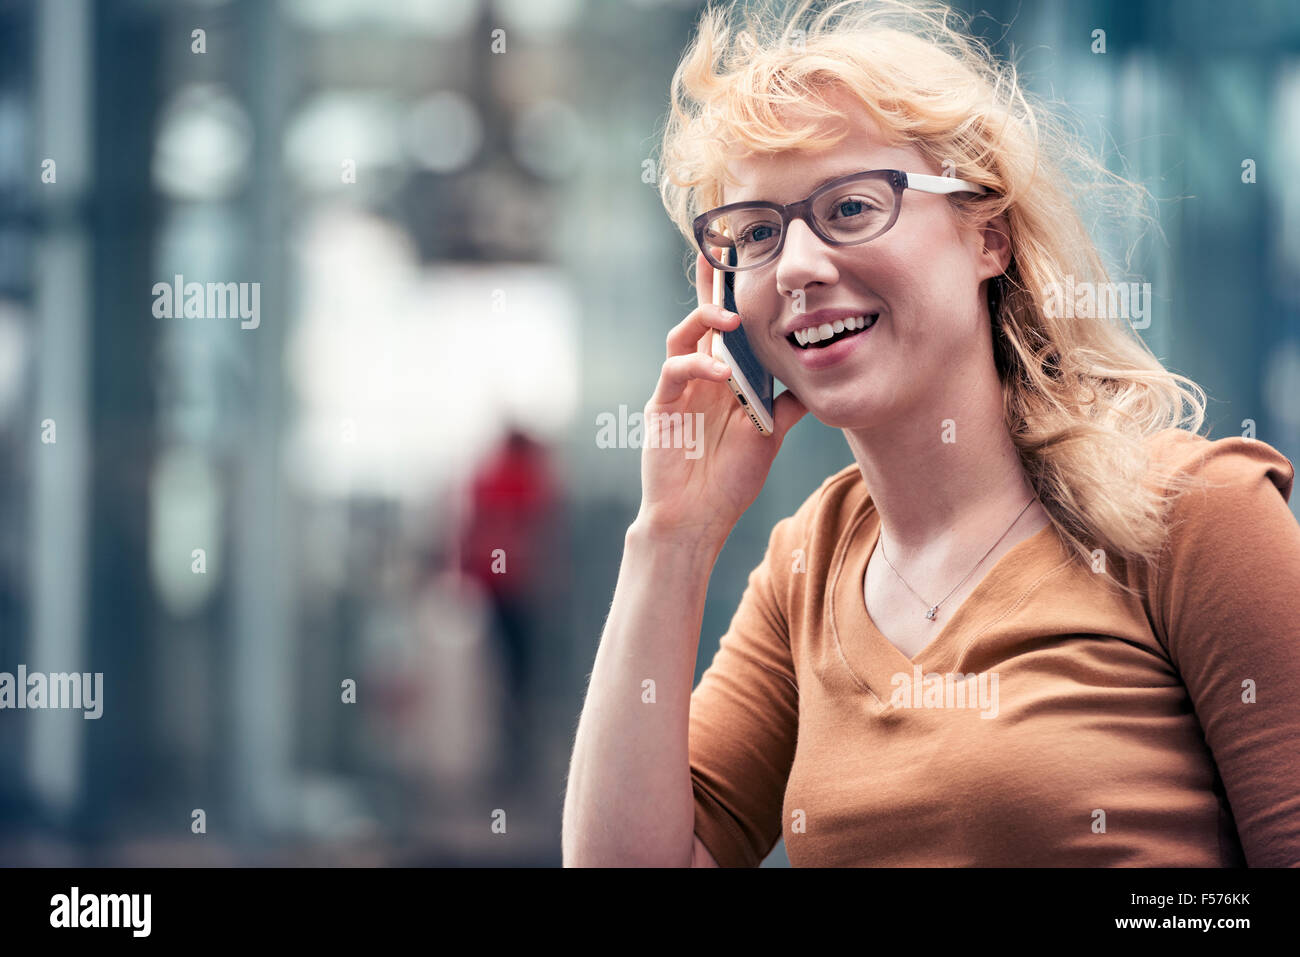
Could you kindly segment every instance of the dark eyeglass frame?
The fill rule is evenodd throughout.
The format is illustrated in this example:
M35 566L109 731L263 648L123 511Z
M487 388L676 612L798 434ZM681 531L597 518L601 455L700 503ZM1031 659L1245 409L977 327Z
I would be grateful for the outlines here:
M946 194L962 192L989 193L987 188L965 180L944 176L911 173L892 169L878 169L849 174L825 184L804 199L785 205L762 201L745 201L724 205L702 213L693 220L693 229L697 244L712 267L729 273L761 267L777 259L782 252L792 219L802 219L815 235L829 245L840 246L858 245L875 239L887 232L896 222L901 211L903 191L908 189L937 194ZM893 188L894 200L891 216L882 228L867 237L846 242L833 239L819 227L812 213L812 204L825 193L858 180L883 179ZM781 233L774 251L762 261L739 267L729 265L716 260L705 237L705 228L716 216L742 208L771 210L781 218Z

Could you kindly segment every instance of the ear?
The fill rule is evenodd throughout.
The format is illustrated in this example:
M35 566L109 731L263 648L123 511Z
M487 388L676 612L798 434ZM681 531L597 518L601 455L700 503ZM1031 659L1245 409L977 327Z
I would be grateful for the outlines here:
M980 232L983 244L979 262L979 279L989 279L1003 274L1010 264L1011 248L1007 215L1004 213L986 223Z

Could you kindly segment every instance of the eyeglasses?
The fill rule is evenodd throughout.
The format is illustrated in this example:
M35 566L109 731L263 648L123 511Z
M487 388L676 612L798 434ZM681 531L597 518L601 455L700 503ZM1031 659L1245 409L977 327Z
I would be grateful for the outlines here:
M877 238L894 226L900 213L903 190L911 189L938 194L965 192L988 193L986 187L951 177L908 173L897 170L872 170L845 176L823 185L805 199L784 206L762 201L731 203L703 213L692 221L696 240L707 261L716 269L731 272L755 268L773 261L782 250L790 221L801 218L820 239L834 246L858 245ZM714 247L722 248L724 260L735 259L734 265L715 258Z

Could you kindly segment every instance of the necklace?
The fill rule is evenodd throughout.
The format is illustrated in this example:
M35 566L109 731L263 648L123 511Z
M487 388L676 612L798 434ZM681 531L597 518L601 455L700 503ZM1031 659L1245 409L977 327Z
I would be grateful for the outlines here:
M959 583L942 599L932 606L916 593L887 558L884 547L883 533L879 540L882 557L899 579L928 609L924 616L929 620L934 621L938 608L949 597L967 580L974 571L1003 539L1037 497L1033 496L1026 504L1007 529Z

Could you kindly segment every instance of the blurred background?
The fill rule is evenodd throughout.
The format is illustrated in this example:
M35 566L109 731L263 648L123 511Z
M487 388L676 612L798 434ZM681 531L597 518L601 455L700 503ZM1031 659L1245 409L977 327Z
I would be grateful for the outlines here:
M86 721L78 711L0 710L0 864L559 865L562 797L573 735L639 490L639 449L601 447L597 418L642 409L659 374L666 331L696 304L684 267L694 256L669 223L658 197L653 156L671 76L701 5L683 0L0 0L0 671L103 672L103 717ZM1070 104L1096 147L1159 196L1164 239L1142 241L1133 269L1153 284L1154 310L1144 336L1158 356L1210 392L1211 437L1254 432L1294 461L1300 451L1300 7L1289 2L978 1L977 29L1020 61L1031 89ZM760 497L731 536L712 579L696 671L707 668L773 525L851 458L841 434L807 418L790 436ZM257 316L159 316L155 284L257 283ZM1106 232L1106 249L1122 252L1133 237ZM779 844L765 866L788 864Z

